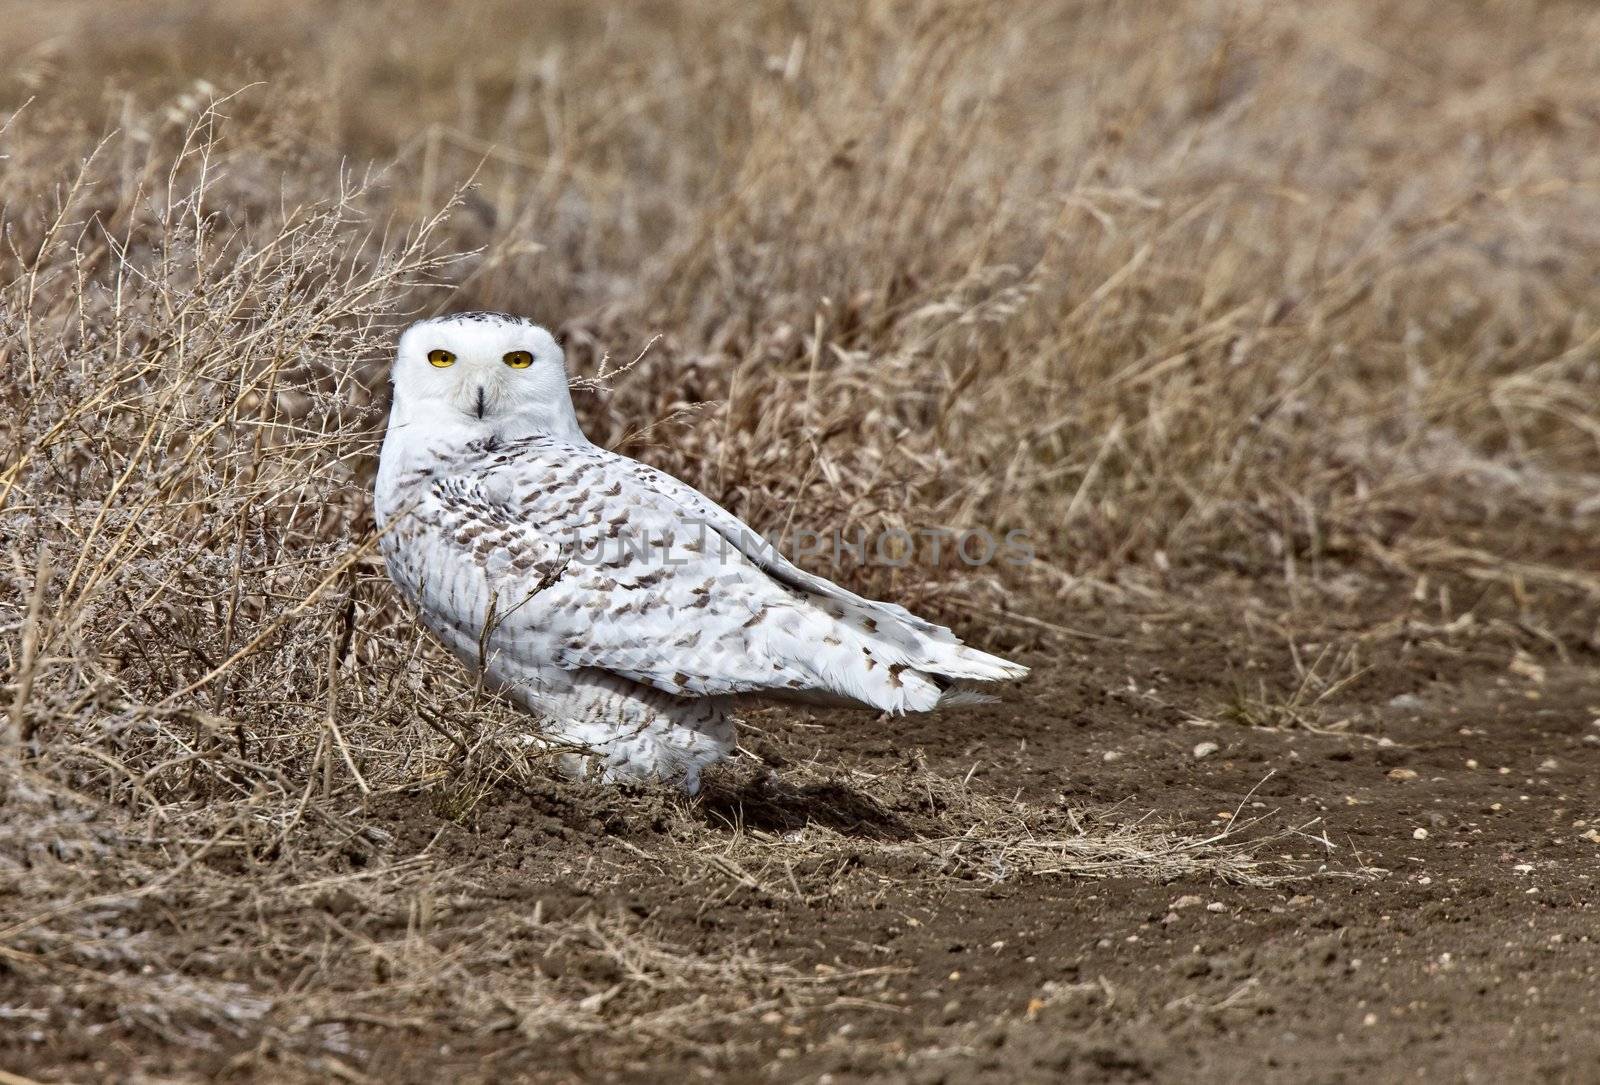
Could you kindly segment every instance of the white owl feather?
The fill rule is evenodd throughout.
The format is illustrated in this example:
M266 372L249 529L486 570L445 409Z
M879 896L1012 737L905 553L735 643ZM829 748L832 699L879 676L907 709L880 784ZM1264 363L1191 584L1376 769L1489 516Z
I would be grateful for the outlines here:
M890 603L867 600L796 567L733 515L673 476L587 442L572 409L562 351L545 329L513 317L475 313L422 322L403 334L394 368L395 399L381 457L376 503L390 575L427 625L449 648L543 720L543 734L594 752L608 778L661 778L697 789L701 768L728 754L734 744L732 708L742 696L847 703L893 712L925 711L955 699L950 682L1021 678L1027 668L961 644L951 632Z

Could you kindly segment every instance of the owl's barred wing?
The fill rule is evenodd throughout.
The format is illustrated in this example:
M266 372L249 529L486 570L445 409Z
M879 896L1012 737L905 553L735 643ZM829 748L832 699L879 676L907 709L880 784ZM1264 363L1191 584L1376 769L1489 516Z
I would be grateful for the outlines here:
M494 650L514 652L538 641L563 668L598 668L676 695L697 696L750 693L831 694L892 711L928 709L937 703L947 679L1018 678L1026 669L961 645L952 634L895 606L866 600L795 568L738 519L672 476L604 450L538 436L481 453L477 461L432 483L429 514L436 543L452 547L483 570L492 597Z
M837 619L872 631L877 639L896 645L917 666L945 678L983 681L1022 678L1029 668L964 645L949 629L916 616L899 604L867 599L794 565L772 545L731 513L677 478L641 464L652 486L713 531L773 579L812 598L813 602Z
M906 639L909 644L918 643L918 638L954 645L961 643L950 630L917 616L898 604L868 599L794 565L770 542L755 532L735 516L684 482L657 469L643 465L651 484L718 534L774 579L793 588L866 615L889 618L886 636L907 632L918 635ZM1022 677L1028 669L999 659L1000 664L1016 672L1004 677ZM985 655L967 647L964 651L974 656ZM971 675L975 678L986 679L998 676Z
M530 644L563 669L596 668L678 695L701 696L814 689L828 684L809 664L808 643L830 636L832 619L771 578L640 480L628 462L600 463L590 457L523 455L513 461L435 482L431 512L438 538L484 569L493 605L487 609L493 650L519 654Z

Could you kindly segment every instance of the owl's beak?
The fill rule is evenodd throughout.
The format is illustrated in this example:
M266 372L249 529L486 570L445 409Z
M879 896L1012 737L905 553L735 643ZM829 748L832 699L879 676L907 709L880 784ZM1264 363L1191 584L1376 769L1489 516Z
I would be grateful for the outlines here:
M486 394L483 386L479 385L476 390L476 415L481 421L484 417L486 406Z

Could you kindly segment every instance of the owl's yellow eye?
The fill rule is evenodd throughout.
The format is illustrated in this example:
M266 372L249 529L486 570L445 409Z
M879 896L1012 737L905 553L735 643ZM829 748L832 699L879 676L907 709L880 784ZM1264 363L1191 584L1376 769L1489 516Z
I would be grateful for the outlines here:
M515 369L524 369L530 367L533 361L533 356L530 352L523 350L509 352L503 356L503 360L506 365Z
M451 366L456 362L456 357L452 352L441 349L430 350L427 356L430 363L437 368L446 368Z

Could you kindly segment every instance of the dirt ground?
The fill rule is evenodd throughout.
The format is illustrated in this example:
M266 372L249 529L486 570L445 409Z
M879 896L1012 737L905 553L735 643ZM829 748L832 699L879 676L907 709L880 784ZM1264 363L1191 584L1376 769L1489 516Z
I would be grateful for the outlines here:
M134 907L119 922L123 940L177 940L181 972L245 982L271 1004L201 1037L87 1001L64 1033L28 1027L50 1017L25 969L0 967L0 1003L14 1020L0 1046L11 1080L329 1079L403 1081L747 1079L781 1081L1584 1081L1599 1063L1594 905L1600 818L1600 712L1592 644L1495 616L1495 586L1450 622L1435 622L1397 580L1269 605L1242 580L1211 578L1185 608L1077 607L1046 626L1018 620L1012 648L1039 669L999 704L945 716L874 721L857 716L769 711L753 715L744 757L695 800L546 779L481 788L466 801L443 785L372 797L361 812L362 833L340 840L343 869L275 908ZM916 780L965 780L963 791L1109 823L1164 823L1202 839L1228 832L1260 863L1250 876L1111 876L1008 870L1006 860L930 864L952 801ZM384 947L421 937L441 974L495 938L496 965L586 991L594 1027L530 1031L508 999L486 998L476 1030L439 1012L366 1009L373 989L404 1005L408 984ZM309 966L254 936L251 925L296 925L353 1001L297 1015L296 991ZM377 905L353 892L366 872L429 863L447 889ZM603 1021L640 987L681 986L680 1009L625 1037L607 1035ZM719 985L739 979L740 961L759 962L768 1001L716 1009ZM593 942L623 928L648 933L655 947L597 956ZM645 958L661 946L708 969L702 976L653 969ZM319 1035L320 1053L290 1066L283 1054ZM243 882L260 874L220 859L215 875ZM542 942L528 932L541 925L570 933ZM913 784L887 793L871 782L898 778Z

